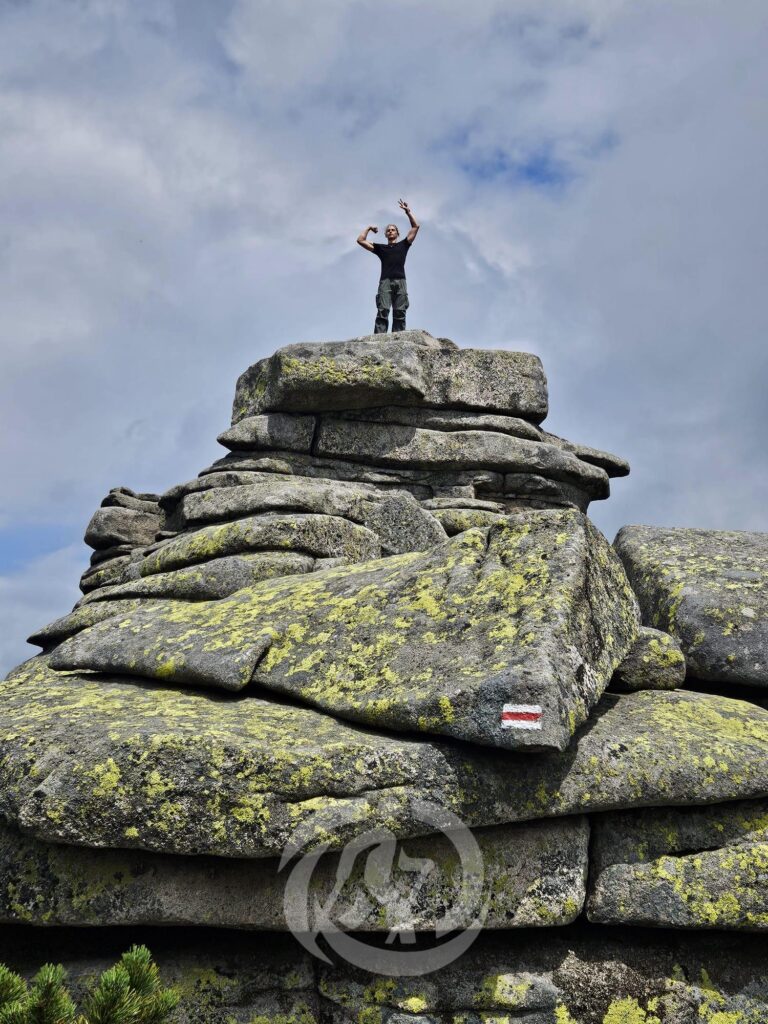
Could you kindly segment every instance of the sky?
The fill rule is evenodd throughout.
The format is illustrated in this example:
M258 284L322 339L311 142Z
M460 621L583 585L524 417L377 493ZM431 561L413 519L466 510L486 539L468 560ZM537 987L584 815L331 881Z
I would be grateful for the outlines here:
M388 0L0 0L0 674L33 652L23 638L70 608L90 552L81 541L86 523L111 486L158 492L193 475L223 453L214 438L228 426L235 379L248 365L286 343L350 338L372 330L378 262L354 243L367 224L406 223L396 200L407 198L423 227L408 261L409 323L464 346L531 350L542 358L550 384L550 431L627 457L633 473L589 513L610 539L625 522L768 531L767 445L768 305L766 301L768 8L763 0Z

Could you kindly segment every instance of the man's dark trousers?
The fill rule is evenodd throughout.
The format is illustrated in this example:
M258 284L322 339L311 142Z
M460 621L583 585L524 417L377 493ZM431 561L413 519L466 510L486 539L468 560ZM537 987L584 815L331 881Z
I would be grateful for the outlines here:
M373 333L386 333L388 329L389 313L392 308L392 332L405 330L406 312L409 305L406 282L405 278L388 278L380 280L376 298L377 314Z

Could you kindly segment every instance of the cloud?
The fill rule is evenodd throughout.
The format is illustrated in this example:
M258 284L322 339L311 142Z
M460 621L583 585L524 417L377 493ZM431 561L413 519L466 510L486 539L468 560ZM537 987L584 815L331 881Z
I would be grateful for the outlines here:
M405 194L424 225L409 262L410 322L467 345L533 349L542 355L550 380L553 431L627 455L635 469L610 501L593 507L594 518L609 535L625 521L766 529L766 310L764 302L766 144L762 124L768 13L756 0L729 7L707 0L695 6L566 0L446 2L335 0L323 5L237 0L222 3L29 0L0 12L0 222L2 341L0 348L0 455L4 484L1 524L82 527L110 485L157 491L192 475L218 455L214 438L226 424L235 378L252 361L287 342L350 337L371 329L377 268L353 243L363 224L397 218L396 198Z
M68 612L79 596L77 581L87 561L81 545L71 545L40 557L31 559L21 571L0 575L0 620L4 624L0 636L0 677L4 676L13 666L38 653L40 649L27 644L25 640L32 632Z

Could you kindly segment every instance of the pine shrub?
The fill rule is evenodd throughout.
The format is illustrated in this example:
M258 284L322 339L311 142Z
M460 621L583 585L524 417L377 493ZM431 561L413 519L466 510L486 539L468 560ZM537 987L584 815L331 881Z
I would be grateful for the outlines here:
M146 946L132 946L115 966L105 971L92 983L83 1000L82 1011L79 1015L67 987L67 975L62 965L45 964L36 974L30 985L4 965L0 965L0 1024L164 1024L169 1021L179 1001L178 993L174 989L162 987L158 969Z

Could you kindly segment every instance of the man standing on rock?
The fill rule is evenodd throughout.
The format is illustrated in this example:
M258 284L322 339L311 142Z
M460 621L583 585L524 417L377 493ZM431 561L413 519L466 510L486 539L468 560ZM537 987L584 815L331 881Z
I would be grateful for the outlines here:
M378 256L381 262L381 274L376 300L377 314L373 333L384 333L388 332L389 313L392 308L392 332L405 330L406 322L406 311L409 305L405 273L405 262L408 251L418 232L419 227L407 202L400 198L399 206L406 214L410 223L410 229L405 239L398 241L399 230L395 224L389 224L385 229L386 244L368 242L367 237L369 232L378 233L377 226L369 226L358 236L357 241L362 247Z

